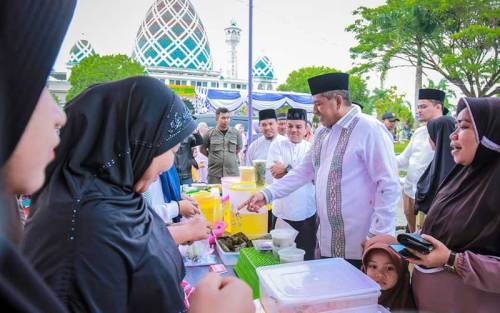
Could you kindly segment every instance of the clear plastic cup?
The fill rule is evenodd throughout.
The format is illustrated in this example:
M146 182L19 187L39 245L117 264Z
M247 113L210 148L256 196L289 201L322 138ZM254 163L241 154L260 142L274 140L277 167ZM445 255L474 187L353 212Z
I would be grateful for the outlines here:
M255 172L255 181L257 186L264 186L266 182L265 180L266 168L266 160L253 160L253 165Z
M284 248L279 250L278 253L280 261L280 263L288 263L299 262L304 261L305 250L300 249L293 247L289 248Z
M273 246L277 248L278 250L284 248L290 247L294 243L295 239L298 234L297 230L285 228L281 228L279 229L275 229L270 232L273 242Z

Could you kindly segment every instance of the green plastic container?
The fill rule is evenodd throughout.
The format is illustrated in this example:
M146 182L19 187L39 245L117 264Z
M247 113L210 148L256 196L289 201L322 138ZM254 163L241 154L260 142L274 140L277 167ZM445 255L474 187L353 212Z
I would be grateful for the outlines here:
M253 298L257 300L260 296L259 281L256 271L256 268L264 266L274 265L279 264L279 260L273 256L272 252L261 252L254 249L256 248L244 248L240 250L240 254L234 270L237 274L239 278L246 282L253 290Z

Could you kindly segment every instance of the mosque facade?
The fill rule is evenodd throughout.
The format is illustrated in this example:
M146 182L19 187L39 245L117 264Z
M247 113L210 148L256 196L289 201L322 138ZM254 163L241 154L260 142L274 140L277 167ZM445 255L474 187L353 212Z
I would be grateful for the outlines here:
M225 70L214 70L209 40L202 22L190 0L155 0L148 10L138 30L131 57L145 67L147 74L163 81L168 86L186 86L219 88L236 90L241 89L247 89L247 79L239 78L237 72L238 63L237 52L241 30L237 25L235 21L231 21L229 26L224 29L226 43L228 50ZM74 44L70 51L70 56L67 64L68 72L53 72L49 78L48 85L49 89L62 104L71 85L68 81L72 67L88 56L98 53L87 39L81 39ZM274 75L274 68L268 56L260 56L254 63L252 72L254 89L261 90L275 90L277 81Z

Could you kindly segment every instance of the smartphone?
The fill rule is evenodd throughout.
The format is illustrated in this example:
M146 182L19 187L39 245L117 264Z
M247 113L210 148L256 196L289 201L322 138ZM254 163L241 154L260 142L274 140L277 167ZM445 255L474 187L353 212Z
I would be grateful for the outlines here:
M416 233L402 233L404 234L399 234L397 237L398 242L404 246L410 248L419 252L420 253L424 254L428 254L432 251L433 247L432 243L431 243L423 238L422 238L420 234Z
M410 258L415 259L419 259L419 258L409 251L404 245L400 244L390 244L389 247L401 256L406 259Z

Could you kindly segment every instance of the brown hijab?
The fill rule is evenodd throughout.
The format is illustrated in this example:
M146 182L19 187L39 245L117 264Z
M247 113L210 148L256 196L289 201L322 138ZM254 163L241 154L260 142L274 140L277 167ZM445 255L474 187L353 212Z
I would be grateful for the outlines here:
M457 113L468 107L472 118L477 140L480 143L472 164L468 166L456 166L443 182L432 204L422 230L422 233L431 235L441 241L449 248L454 251L461 252L468 250L479 254L500 256L500 195L499 191L500 181L500 98L463 98L458 102Z
M410 274L408 270L408 262L404 260L394 251L388 246L398 242L393 236L387 235L377 235L366 242L364 246L364 251L362 259L362 266L361 270L366 274L370 254L376 250L381 250L388 254L392 262L396 267L398 274L398 280L395 286L388 290L382 291L378 303L392 311L401 310L411 310L416 309L412 295L410 284Z

